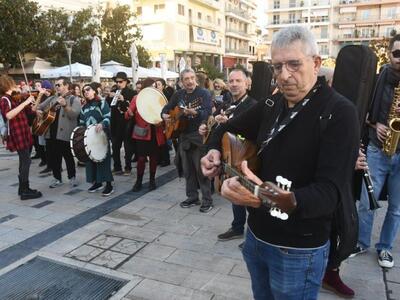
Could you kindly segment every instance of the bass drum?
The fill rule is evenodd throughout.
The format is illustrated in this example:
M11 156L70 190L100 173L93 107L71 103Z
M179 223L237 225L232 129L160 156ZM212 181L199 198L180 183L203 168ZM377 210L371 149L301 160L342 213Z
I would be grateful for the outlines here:
M154 125L159 123L163 121L161 117L161 112L163 108L168 102L166 98L160 91L156 89L151 87L147 87L140 91L137 97L136 103L138 112L141 116L146 122Z
M96 125L89 125L87 128L82 126L76 127L73 131L71 135L70 141L70 145L72 153L78 160L82 162L86 162L90 160L94 162L102 162L106 157L108 150L108 139L106 134L104 131L96 132Z

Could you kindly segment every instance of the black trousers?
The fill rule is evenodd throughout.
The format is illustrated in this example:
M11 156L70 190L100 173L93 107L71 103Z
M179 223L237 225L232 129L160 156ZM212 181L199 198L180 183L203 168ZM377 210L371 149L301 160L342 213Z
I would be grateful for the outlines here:
M21 150L17 151L19 158L19 173L20 181L24 183L25 183L29 181L29 171L31 162L30 153L31 153L30 149L24 149L26 150Z
M75 162L70 147L70 143L68 142L55 139L46 139L46 149L49 154L49 160L48 164L49 164L52 170L54 178L55 178L61 181L62 179L61 171L62 163L62 158L64 158L66 164L68 176L69 179L76 176Z
M125 134L122 135L118 135L112 136L111 141L112 139L112 153L114 170L118 171L123 169L122 168L121 161L120 155L121 157L120 151L123 143L124 146L125 154L124 161L125 159L125 169L131 169L131 163L132 157L135 152L135 141L129 136Z

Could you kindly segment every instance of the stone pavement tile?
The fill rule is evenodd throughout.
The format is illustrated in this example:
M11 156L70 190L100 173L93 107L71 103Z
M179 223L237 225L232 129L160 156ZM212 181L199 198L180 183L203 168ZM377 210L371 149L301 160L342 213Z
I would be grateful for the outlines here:
M151 221L150 220L150 219L140 215L139 213L130 213L124 212L123 208L121 208L101 218L101 220L118 223L127 225L138 226L142 226Z
M237 263L229 274L229 275L236 276L244 278L250 279L250 276L245 263L246 262L242 261Z
M147 243L139 241L128 239L123 239L111 248L112 251L120 252L126 254L132 255L147 245Z
M165 261L169 263L173 263L193 268L212 272L224 274L229 274L235 265L239 263L239 261L207 253L203 253L199 252L183 250L178 249L169 257Z
M15 229L6 225L2 225L5 223L1 223L3 224L0 224L0 236L10 231L14 230Z
M109 268L114 268L125 260L129 257L129 255L115 252L111 251L105 251L91 261L91 263Z
M339 297L335 294L334 293L321 288L321 289L318 296L318 300L333 300L342 299ZM357 294L356 295L353 299L362 299L358 297Z
M150 208L154 208L167 210L176 205L176 201L163 201L163 199L157 200L153 198L149 198L150 196L151 195L147 196L147 193L145 196L138 198L140 199L135 200L136 204L135 202L136 205L140 205L144 207Z
M213 294L209 292L203 291L195 290L158 281L147 279L145 279L137 285L126 297L128 299L135 300L139 299L156 300L166 300L164 299L173 300L209 300L213 299Z
M11 244L15 244L20 242L34 235L34 233L24 230L18 229L14 229L12 230L7 232L1 235L0 234L0 239L3 243L4 242Z
M45 216L47 216L51 214L53 212L49 210L46 210L53 204L46 206L46 208L39 209L25 206L26 207L19 207L9 212L12 213L14 215L16 215L22 217L26 217L31 219L35 219L37 220L41 219Z
M0 251L4 249L9 247L10 246L12 245L3 241L0 241ZM1 240L1 235L0 238Z
M110 248L116 244L120 241L121 241L121 238L102 234L101 235L92 240L86 243L89 245L104 249L106 249Z
M81 213L87 210L89 208L81 206L74 204L76 203L56 202L46 206L46 209L52 212L56 212L56 213L60 212L65 213L76 215Z
M205 214L194 214L190 213L180 221L184 224L189 224L199 226L201 226L205 224L212 224L216 227L220 227L224 228L229 226L229 221L221 219L216 218L212 216ZM189 213L191 208L187 209L182 209L185 210L189 210ZM198 206L196 206L196 209L198 209Z
M176 221L167 220L167 219L160 220L156 219L158 220L153 220L142 227L145 229L151 229L166 232L173 233L181 235L192 235L200 228L199 226L189 225L185 225L183 226Z
M83 199L78 202L77 201L77 205L82 206L88 208L94 207L108 200L107 197L102 197L100 198L87 198Z
M213 281L214 281L218 274L212 272L200 270L191 270L190 274L187 276L181 285L182 286L194 289L201 290L208 282Z
M156 243L153 243L149 244L140 250L136 255L138 257L142 257L150 259L163 261L169 257L175 250L176 252L176 248L162 245Z
M8 213L17 209L23 207L23 202L18 202L14 203L4 202L2 199L0 202L0 213ZM4 200L6 200L5 198Z
M400 299L400 284L398 283L391 282L387 282L388 292L388 294L389 300L396 300Z
M387 270L386 273L386 279L389 281L397 283L400 283L400 267L396 267L396 266L392 268Z
M36 233L40 232L53 226L54 224L47 222L46 222L39 220L32 219L24 217L17 217L8 221L3 223L3 224L12 228L24 230L29 232Z
M91 260L95 257L104 252L104 250L102 249L86 245L82 245L82 246L74 250L65 256L69 257L83 261L87 262Z
M204 285L201 290L209 291L217 295L225 296L229 299L245 300L246 299L253 299L252 295L251 286L250 280L248 279L232 276L219 274L213 278L213 280Z
M168 210L157 208L151 208L145 207L137 213L140 215L152 219L163 220L178 221L182 220L187 214L185 211L179 210Z
M216 244L209 251L216 254L217 255L219 255L239 260L243 260L242 252L240 248L238 246L245 240L243 239L233 239L235 240L223 241L225 242L217 241Z
M143 277L177 285L181 285L185 278L193 271L189 268L185 267L146 258L134 256L126 262L117 270L134 275L138 275Z
M86 230L95 232L100 233L102 233L107 230L115 226L115 223L100 220L96 220L96 221L90 223L82 227L82 228Z
M106 234L134 240L147 242L151 242L158 238L163 232L159 230L156 230L127 225L121 224L115 224L112 226L104 232Z
M52 212L51 214L47 215L40 219L41 221L48 222L55 224L57 224L69 219L75 215L75 214L60 212Z
M167 232L158 238L157 242L164 245L174 247L179 249L203 252L209 252L212 247L216 242L213 240L206 240L193 238L189 236L185 236L173 233Z

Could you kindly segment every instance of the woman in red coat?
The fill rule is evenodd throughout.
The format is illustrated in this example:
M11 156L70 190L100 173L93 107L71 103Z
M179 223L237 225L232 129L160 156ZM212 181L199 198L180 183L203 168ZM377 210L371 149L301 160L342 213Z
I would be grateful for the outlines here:
M136 102L137 96L134 96L126 113L124 114L126 119L134 118L134 128L132 132L132 137L136 142L137 172L137 179L135 184L132 189L132 191L136 192L141 190L147 155L149 158L150 172L149 191L156 189L155 178L156 171L159 157L160 157L160 146L164 145L166 141L162 124L153 125L145 121L140 115L137 109ZM151 79L146 79L143 83L143 88L150 87L156 82Z

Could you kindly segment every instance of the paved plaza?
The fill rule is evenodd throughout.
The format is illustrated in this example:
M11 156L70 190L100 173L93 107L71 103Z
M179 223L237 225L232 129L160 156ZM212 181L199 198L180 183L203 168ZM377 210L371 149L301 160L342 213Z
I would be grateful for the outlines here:
M157 170L157 190L147 193L147 183L139 194L130 192L136 176L115 176L115 193L108 197L102 197L100 193L88 194L84 168L77 166L77 175L80 185L75 188L70 188L64 171L64 185L54 189L48 187L52 178L51 174L39 176L38 160L32 161L30 176L32 187L42 191L43 197L35 200L21 201L17 195L17 180L18 156L0 147L0 276L37 256L128 281L112 299L146 299L150 300L189 299L221 300L226 299L252 299L251 286L248 273L238 246L243 240L219 242L216 236L229 228L232 218L231 203L214 194L215 209L206 214L200 213L197 207L183 209L178 204L185 199L184 179L178 179L174 167L168 166ZM378 266L376 254L373 250L346 261L341 268L342 279L357 291L355 299L400 299L400 247L398 238L394 249L395 267L385 272ZM340 299L328 291L321 290L319 300ZM377 212L377 224L381 225L384 208ZM376 242L380 227L375 225L373 238ZM145 182L149 179L146 173Z

